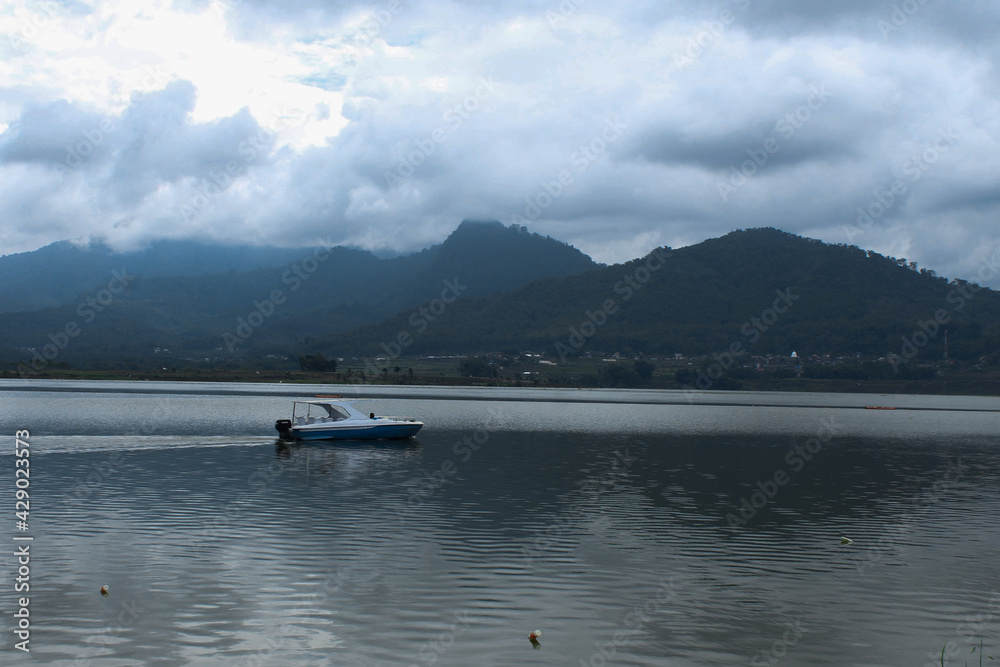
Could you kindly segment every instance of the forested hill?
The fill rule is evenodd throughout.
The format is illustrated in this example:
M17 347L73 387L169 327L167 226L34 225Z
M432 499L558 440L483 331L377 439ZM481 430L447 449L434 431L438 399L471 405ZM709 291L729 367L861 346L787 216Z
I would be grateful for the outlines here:
M73 339L52 360L79 366L123 367L154 358L155 348L170 349L170 357L155 356L160 364L227 357L249 359L284 354L313 337L373 323L441 294L447 280L460 282L459 294L486 296L501 290L511 290L538 278L582 273L599 266L580 251L564 243L497 222L464 222L442 243L411 255L381 259L366 251L339 247L275 250L273 259L259 252L194 245L194 256L185 260L173 252L166 258L156 256L157 245L144 254L121 256L99 247L93 256L61 246L32 255L0 258L38 278L31 289L0 283L0 291L10 302L27 294L42 304L58 302L57 307L34 307L4 314L5 326L0 329L0 362L17 365L32 357L55 337L63 343L65 327L72 325ZM241 319L262 318L249 336L232 339ZM114 280L112 270L124 270L130 276L125 286ZM217 257L218 272L205 273L209 256ZM70 258L68 266L53 261L55 257ZM277 289L280 303L267 304ZM183 260L189 269L176 275ZM251 271L238 269L259 262ZM63 278L54 281L45 271Z
M951 358L972 358L1000 350L1000 293L960 281L949 281L898 260L852 246L827 244L769 228L739 231L678 250L660 249L647 257L574 276L539 280L507 293L460 299L431 321L416 309L400 313L382 323L312 341L307 350L338 356L384 354L385 346L404 334L412 337L406 353L474 353L509 348L542 351L555 356L577 353L715 354L739 344L751 354L834 353L882 355L906 353L904 337L910 341L916 355L941 359L946 328Z

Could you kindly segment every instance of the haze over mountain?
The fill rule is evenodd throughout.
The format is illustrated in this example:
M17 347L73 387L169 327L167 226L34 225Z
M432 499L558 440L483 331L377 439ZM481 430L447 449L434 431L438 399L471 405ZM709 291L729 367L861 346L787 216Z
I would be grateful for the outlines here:
M101 240L85 244L62 240L31 252L0 256L0 312L28 311L69 304L84 294L101 288L112 276L112 271L125 269L130 273L147 278L188 276L194 277L231 271L242 272L289 263L306 252L301 248L271 248L250 246L209 244L187 241L162 240L151 243L148 248L131 252L117 253Z

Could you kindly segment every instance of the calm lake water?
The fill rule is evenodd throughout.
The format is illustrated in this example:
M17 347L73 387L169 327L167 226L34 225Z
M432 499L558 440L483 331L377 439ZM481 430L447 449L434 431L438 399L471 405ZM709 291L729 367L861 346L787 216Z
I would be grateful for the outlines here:
M272 423L290 412L292 399L330 393L358 394L358 387L176 383L34 382L0 380L0 477L10 516L4 536L0 605L5 621L0 663L71 665L832 665L939 665L943 646L953 665L978 664L980 635L986 656L1000 657L1000 399L941 397L581 390L373 388L372 412L420 417L426 425L417 438L404 442L279 445ZM14 649L16 536L31 535L30 655ZM30 430L30 531L14 529L14 433ZM543 631L537 648L527 638L534 629ZM897 410L864 410L865 405L896 406Z

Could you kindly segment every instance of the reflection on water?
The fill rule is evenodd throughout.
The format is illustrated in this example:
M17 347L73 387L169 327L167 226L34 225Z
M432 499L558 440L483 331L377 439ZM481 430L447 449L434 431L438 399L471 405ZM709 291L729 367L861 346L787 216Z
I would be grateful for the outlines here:
M0 420L33 429L33 410L48 430L32 441L33 629L29 664L158 665L734 665L923 665L949 641L973 657L961 625L970 614L998 617L998 443L995 413L885 415L836 411L841 428L828 439L810 442L828 413L818 408L769 408L765 419L746 408L616 405L538 404L525 411L473 401L420 401L425 410L403 409L426 419L419 440L295 444L247 427L283 414L287 398L235 397L230 402L180 396L147 433L105 434L144 398L98 394L61 395L67 413L87 414L95 434L43 415L49 396L11 392ZM1000 627L991 619L981 627L987 656L1000 654ZM540 420L538 428L517 428L517 414ZM15 563L7 555L3 575L12 581ZM543 631L536 650L527 637L535 628ZM3 612L12 613L13 600L5 595ZM711 414L715 426L694 424ZM754 417L741 430L740 415Z

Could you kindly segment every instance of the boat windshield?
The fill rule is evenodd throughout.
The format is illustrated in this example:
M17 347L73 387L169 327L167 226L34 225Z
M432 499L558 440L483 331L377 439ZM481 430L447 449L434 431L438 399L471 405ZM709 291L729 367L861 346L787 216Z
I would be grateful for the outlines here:
M346 419L350 417L349 413L341 407L327 404L318 404L311 407L321 408L321 409L326 412L326 417L331 421L338 421Z
M293 419L305 423L305 422L312 423L316 420L327 421L341 421L349 418L350 414L343 408L336 405L321 403L296 403L293 413ZM296 418L295 411L300 415ZM305 410L300 410L303 406Z

